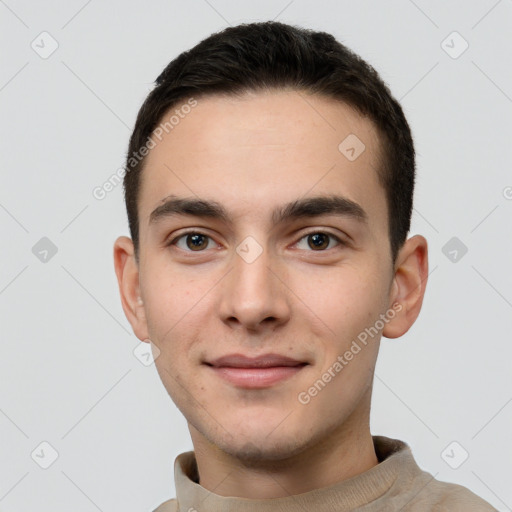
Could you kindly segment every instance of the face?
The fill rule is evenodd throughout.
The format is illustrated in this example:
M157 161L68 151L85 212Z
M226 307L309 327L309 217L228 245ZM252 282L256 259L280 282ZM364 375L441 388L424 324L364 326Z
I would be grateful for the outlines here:
M123 306L138 338L152 342L155 363L164 386L189 423L193 439L203 438L226 452L240 458L260 457L277 460L296 455L333 433L367 424L373 374L383 329L391 330L400 313L392 308L400 290L391 260L386 199L376 174L379 158L379 139L373 124L342 103L296 91L246 94L242 99L213 96L197 99L197 104L147 155L139 198L140 259L137 266L131 253L124 260L125 278L121 278L122 257L115 260L119 279L127 281ZM128 302L140 294L143 303Z

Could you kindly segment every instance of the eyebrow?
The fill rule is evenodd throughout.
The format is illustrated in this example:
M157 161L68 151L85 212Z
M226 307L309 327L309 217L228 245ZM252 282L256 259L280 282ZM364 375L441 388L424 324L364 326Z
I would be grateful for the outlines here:
M289 221L304 218L312 218L324 215L334 215L351 218L363 223L368 223L368 216L364 209L357 203L345 197L338 195L332 195L326 196L322 195L293 201L277 208L272 212L272 220L275 225ZM149 224L154 224L163 219L176 216L192 216L220 220L228 224L232 222L229 214L223 205L215 201L195 198L182 198L171 195L162 200L161 204L150 213Z

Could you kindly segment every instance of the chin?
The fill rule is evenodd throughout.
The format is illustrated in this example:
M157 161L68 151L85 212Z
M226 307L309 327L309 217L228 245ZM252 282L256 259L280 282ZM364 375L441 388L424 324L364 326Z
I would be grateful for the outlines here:
M300 440L296 433L289 431L272 432L269 434L268 428L254 429L247 429L245 435L241 435L239 431L233 436L221 439L215 439L211 440L217 447L229 455L236 458L249 467L253 465L261 465L262 462L281 461L288 459L300 453L306 448L309 443L306 439Z
M228 445L225 450L229 455L238 459L247 467L258 466L265 462L280 461L288 459L301 452L302 448L297 446L294 441L293 446L288 443L276 445L267 443L267 445L257 444L251 442L247 442L238 446Z

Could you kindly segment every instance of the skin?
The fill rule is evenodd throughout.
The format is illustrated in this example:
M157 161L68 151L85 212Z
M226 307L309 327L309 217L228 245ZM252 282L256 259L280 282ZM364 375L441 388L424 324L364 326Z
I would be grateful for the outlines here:
M196 456L201 485L218 495L251 498L278 498L330 485L367 471L378 463L369 427L372 383L381 337L396 338L408 331L420 312L428 275L427 242L420 234L406 240L394 265L391 258L385 193L376 175L380 152L379 139L374 124L341 102L296 90L246 94L242 97L207 96L198 99L198 105L152 149L146 159L139 199L140 259L137 264L131 239L121 235L114 244L114 259L123 309L138 339L152 344L157 370L166 389L187 420ZM271 352L310 362L294 376L264 389L241 389L215 375L203 362L234 352L254 356ZM368 215L367 223L331 214L273 225L271 210L296 199L331 194L343 195L359 204ZM187 216L170 217L150 225L149 215L169 195L216 200L227 209L233 222ZM357 335L372 325L396 303L402 308L307 405L298 402L298 393L308 390L351 345ZM353 132L367 147L357 159L351 162L337 149L340 142ZM263 249L260 257L248 264L235 250L246 236L252 236ZM176 245L165 245L183 233L186 227L207 235L202 251L192 251L185 235ZM328 232L343 242L328 237L325 248L316 249L307 235Z

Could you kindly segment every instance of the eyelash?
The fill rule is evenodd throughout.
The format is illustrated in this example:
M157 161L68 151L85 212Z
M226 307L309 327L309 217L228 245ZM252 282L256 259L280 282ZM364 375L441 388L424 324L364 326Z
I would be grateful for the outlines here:
M322 230L315 230L306 233L302 235L295 245L304 239L311 235L317 234L321 234L326 235L339 243L334 248L342 246L348 245L340 238L332 233L328 231ZM190 234L201 235L213 241L212 237L200 231L194 230L191 230L184 232L179 235L171 240L166 246L176 245L177 241L185 237ZM204 252L207 250L195 251L186 249L182 249L183 251L193 253L199 253ZM307 252L326 252L333 249L331 248L317 251L311 250Z

